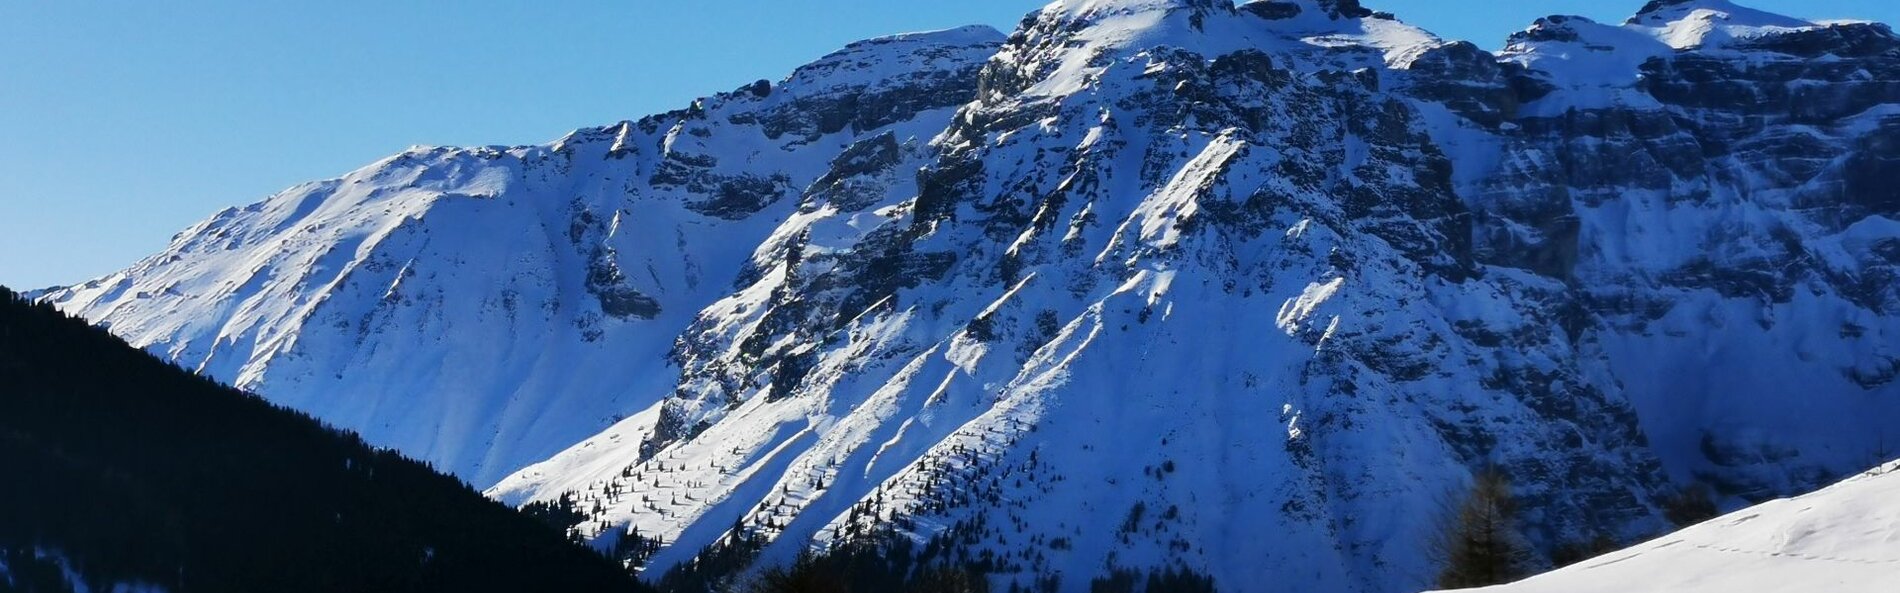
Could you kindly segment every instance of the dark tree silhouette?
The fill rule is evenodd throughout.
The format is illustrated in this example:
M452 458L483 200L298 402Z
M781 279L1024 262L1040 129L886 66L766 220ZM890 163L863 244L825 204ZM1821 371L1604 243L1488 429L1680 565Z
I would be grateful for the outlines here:
M141 583L179 592L490 591L628 591L637 586L610 560L564 538L560 532L484 497L460 481L301 415L167 364L88 324L0 288L0 561L37 584L50 578L45 567L64 561L94 591L121 583Z
M1662 501L1662 508L1665 518L1679 528L1686 527L1714 518L1719 515L1719 510L1714 500L1711 490L1705 485L1696 483L1682 489Z
M1519 531L1516 515L1517 510L1508 476L1496 469L1487 469L1475 475L1471 490L1446 518L1432 547L1444 564L1437 583L1439 587L1449 589L1487 586L1511 582L1527 575L1531 550Z

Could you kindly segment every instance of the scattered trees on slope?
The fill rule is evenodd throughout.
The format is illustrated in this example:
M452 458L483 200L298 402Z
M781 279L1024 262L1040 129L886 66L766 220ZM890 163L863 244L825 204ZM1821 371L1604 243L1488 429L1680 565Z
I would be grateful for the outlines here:
M1212 578L1180 566L1171 568L1150 570L1143 578L1142 572L1126 569L1117 569L1104 576L1092 580L1090 588L1091 593L1215 593L1217 589Z
M822 552L807 551L787 566L761 567L756 562L767 541L738 524L733 530L689 561L673 568L658 580L657 588L668 593L717 593L734 590L743 593L989 593L994 590L991 576L1012 574L993 570L995 564L981 561L958 562L939 557L942 547L928 546L920 548L905 538L885 534L836 545ZM1090 591L1106 593L1216 593L1212 577L1178 566L1144 572L1120 568L1090 582ZM1054 575L1041 575L1028 590L1018 582L1007 589L1009 593L1054 593L1062 588ZM972 555L984 559L986 554Z
M908 558L891 554L872 546L847 545L822 553L804 553L790 566L767 569L745 590L749 593L844 593L867 592L920 593L988 593L990 589L988 578L968 568L956 568L945 565L913 566Z

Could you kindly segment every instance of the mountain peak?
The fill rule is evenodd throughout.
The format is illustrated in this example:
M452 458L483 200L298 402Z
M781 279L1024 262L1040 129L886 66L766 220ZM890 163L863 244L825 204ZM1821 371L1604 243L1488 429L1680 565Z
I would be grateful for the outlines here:
M1725 0L1651 0L1636 13L1638 17L1649 14L1662 12L1670 9L1693 5L1720 4L1733 4Z
M1242 9L1271 20L1287 19L1309 14L1322 15L1333 20L1371 17L1374 12L1363 7L1358 0L1252 0L1242 4Z
M1235 9L1231 0L1058 0L1041 9L1037 18L1069 23L1067 28L1084 29L1107 25L1111 28L1121 30L1150 28L1161 22L1170 21L1173 15L1186 15L1195 22L1201 22L1208 14L1221 11L1231 12Z
M785 85L815 89L839 85L856 86L911 77L917 73L931 74L967 63L979 63L1003 43L1006 35L989 26L975 25L945 30L909 33L868 39L851 43L841 49L799 68L785 80Z
M1814 27L1815 23L1796 18L1742 6L1728 0L1652 0L1626 22L1624 26L1645 31L1675 49L1688 49L1721 45L1731 40L1756 38L1775 33Z
M1275 582L1290 590L1407 593L1431 570L1433 494L1469 484L1470 468L1495 465L1518 478L1528 535L1547 552L1573 533L1631 539L1663 527L1657 501L1690 476L1762 496L1795 491L1856 467L1900 408L1900 288L1895 278L1900 208L1888 180L1900 140L1900 89L1867 78L1900 68L1900 43L1861 27L1779 29L1728 2L1661 2L1629 26L1549 16L1496 56L1337 0L1064 0L1051 3L1006 38L981 27L855 42L779 83L758 83L552 148L414 155L216 218L133 269L53 297L188 367L249 381L260 393L456 471L509 503L569 501L585 518L572 532L606 550L641 544L625 561L656 577L719 540L761 542L759 568L838 542L907 540L936 559L1007 558L991 585L1085 591L1096 571L1199 567L1224 583ZM1736 42L1683 52L1660 41L1678 25ZM1786 393L1802 393L1801 414L1783 414Z
M1059 0L1043 9L1045 12L1056 11L1072 14L1143 12L1157 10L1198 9L1218 8L1223 5L1232 6L1225 0Z
M872 38L850 43L846 46L846 50L857 48L900 45L921 46L948 46L981 45L1000 43L1005 37L1003 33L992 27L978 24L939 30L904 33Z

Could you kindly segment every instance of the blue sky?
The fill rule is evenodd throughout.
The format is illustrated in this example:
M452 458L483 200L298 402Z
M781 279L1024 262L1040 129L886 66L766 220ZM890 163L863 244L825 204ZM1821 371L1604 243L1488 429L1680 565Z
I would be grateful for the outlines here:
M223 207L246 204L302 181L336 176L410 145L524 144L548 141L576 127L602 124L683 106L694 97L776 77L849 41L889 33L984 23L1007 29L1044 2L1037 0L752 0L712 2L572 0L563 2L328 0L323 2L62 0L0 2L0 284L23 288L75 282L114 271L162 248L175 232ZM1617 21L1638 9L1643 0L1369 0L1365 3L1452 38L1470 39L1489 49L1542 14L1565 13ZM1887 0L1751 0L1748 5L1799 16L1900 20L1900 4Z

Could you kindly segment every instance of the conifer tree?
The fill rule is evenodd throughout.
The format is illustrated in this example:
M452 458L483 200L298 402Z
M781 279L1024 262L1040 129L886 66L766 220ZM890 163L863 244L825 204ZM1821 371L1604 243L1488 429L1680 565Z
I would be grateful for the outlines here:
M1705 485L1698 483L1684 488L1663 500L1661 504L1666 519L1679 528L1684 528L1714 518L1720 514L1719 509L1709 488Z
M1436 583L1440 588L1451 589L1487 586L1510 582L1526 576L1531 551L1518 529L1516 509L1508 476L1494 468L1479 472L1474 478L1471 490L1446 519L1433 548L1445 563Z

